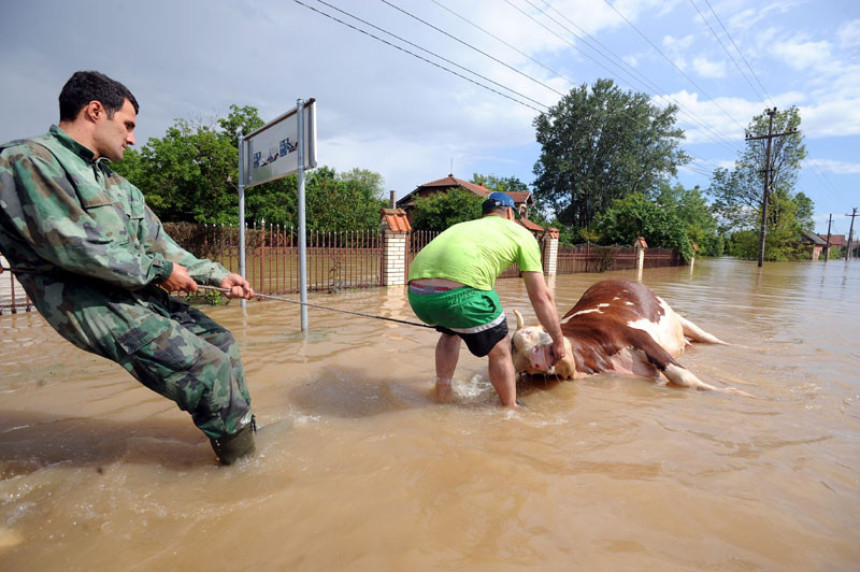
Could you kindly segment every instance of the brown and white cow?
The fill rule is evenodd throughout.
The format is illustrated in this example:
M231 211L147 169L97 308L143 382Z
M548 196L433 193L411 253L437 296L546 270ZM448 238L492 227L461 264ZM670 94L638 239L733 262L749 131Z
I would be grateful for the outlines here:
M566 357L551 368L551 339L541 326L524 327L522 315L515 310L517 328L512 337L512 351L515 370L520 373L554 375L562 379L574 379L603 372L625 373L644 376L659 380L661 372L668 382L678 386L748 395L744 392L733 388L718 388L702 381L674 359L682 353L689 341L728 345L678 314L649 288L637 282L615 279L601 281L588 288L577 303L561 320L562 332L565 337Z

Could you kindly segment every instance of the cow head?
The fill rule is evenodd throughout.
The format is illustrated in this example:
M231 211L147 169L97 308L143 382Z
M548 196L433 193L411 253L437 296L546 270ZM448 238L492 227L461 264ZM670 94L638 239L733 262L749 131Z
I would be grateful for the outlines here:
M568 355L560 362L552 367L552 340L548 333L539 325L524 327L524 322L522 316L518 311L513 310L516 317L517 327L512 336L512 356L515 369L518 373L527 373L533 375L558 375L564 378L572 378L575 370L569 342L566 338L565 343Z

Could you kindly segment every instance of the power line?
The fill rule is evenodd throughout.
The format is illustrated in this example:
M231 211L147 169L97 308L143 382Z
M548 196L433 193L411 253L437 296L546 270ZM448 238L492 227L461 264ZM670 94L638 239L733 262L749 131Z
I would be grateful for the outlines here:
M720 45L729 57L735 67L739 72L758 98L764 100L764 96L759 92L755 85L748 79L747 75L739 65L731 52L724 43L716 31L707 20L704 15L696 4L694 0L689 0L691 4L699 15L702 21L709 29Z
M472 79L446 67L375 35L369 32L346 22L330 14L324 12L305 3L300 0L292 0L296 3L308 9L376 40L410 55L433 66L448 72L477 86L501 96L509 100L529 108L540 113L544 112L541 109L517 99ZM532 101L531 99L509 88L505 88L523 98ZM462 68L477 76L484 77L466 68ZM362 22L362 20L345 12L344 13ZM388 32L384 32L394 37L396 36ZM546 105L536 102L541 105L546 109ZM433 53L428 50L423 50L431 54ZM316 1L326 4L320 0Z
M676 105L680 113L686 116L690 123L696 124L711 135L715 141L723 145L731 151L739 152L740 148L701 120L695 114L679 101L667 93L663 97ZM592 38L595 42L603 47L622 64L644 79L639 80L627 72L634 82L644 86L645 90L655 95L660 92L668 92L661 88L616 55L597 40ZM573 48L599 65L611 74L614 73L589 55L585 53L573 43L555 32L539 21L535 17L516 6L512 4L510 0L505 0L505 2L538 25L550 32ZM599 50L590 45L587 41L575 32L536 6L529 0L523 0L551 21L595 51L601 57L606 59L616 67L623 69L620 65L614 62ZM547 6L579 30L582 30L556 9L544 2Z
M744 54L739 48L710 3L709 0L704 0L714 17L720 25L728 38L748 69L758 85L759 85L771 105L775 107L775 104L757 75L744 55Z
M430 0L435 4L466 23L527 58L536 64L567 81L572 86L574 81L561 73L546 66L499 37L479 26L467 18L435 0ZM682 104L670 96L665 96L677 105L680 112L685 114L694 123L698 123L702 128L711 133L718 142L722 142L730 151L738 152L739 148L701 121ZM590 35L553 7L544 2L547 6L584 34L590 37L592 41L602 47L621 63L643 78L643 82L650 82L647 77L640 73ZM530 5L570 34L581 40L600 56L609 60L599 49L595 48L577 34L550 16L527 0ZM557 34L538 21L532 16L506 0L509 5L541 27L554 34L560 39L578 51L582 51L565 38ZM651 83L651 92L665 91ZM692 157L704 163L710 163L697 157ZM699 173L709 175L712 173ZM646 84L646 89L650 88Z
M406 15L454 40L501 65L542 86L560 96L565 96L563 93L535 78L523 72L466 42L405 10L393 4L387 0L379 0L382 2Z
M511 44L478 25L446 6L435 0L430 0L435 4L475 28L511 49L527 59L558 77L563 79L573 86L574 81L560 72L548 67Z
M719 109L732 121L743 130L745 128L719 104L714 97L709 94L700 86L687 74L682 70L643 33L607 0L603 1L632 28L655 50L679 72L684 77L703 94L708 97L715 106Z

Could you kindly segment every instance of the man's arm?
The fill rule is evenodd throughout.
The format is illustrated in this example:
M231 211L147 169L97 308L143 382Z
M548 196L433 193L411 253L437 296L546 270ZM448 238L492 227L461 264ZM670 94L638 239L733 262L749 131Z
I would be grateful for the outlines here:
M564 340L559 321L553 294L547 286L543 274L539 272L523 272L522 274L527 290L531 304L540 323L553 340L553 365L566 355Z

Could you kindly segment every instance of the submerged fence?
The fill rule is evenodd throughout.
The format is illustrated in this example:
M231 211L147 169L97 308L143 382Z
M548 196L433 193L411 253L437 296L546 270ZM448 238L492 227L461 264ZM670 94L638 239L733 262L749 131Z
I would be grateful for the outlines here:
M597 272L603 272L611 270L633 270L637 268L637 259L638 255L635 248L623 246L601 246L588 243L579 245L572 245L560 244L558 249L557 262L557 274ZM645 250L644 255L644 268L653 268L684 265L685 261L679 252L658 247Z
M385 285L385 258L392 255L391 248L386 252L386 232L382 230L357 231L309 231L306 238L308 291L323 291L377 287ZM263 225L246 229L246 276L256 291L271 294L286 294L299 292L299 254L297 229L272 225ZM178 223L166 223L165 228L171 237L198 257L216 260L233 272L239 272L239 233L237 227ZM637 269L637 252L634 248L586 244L573 246L561 244L558 248L555 267L558 274ZM34 310L33 305L11 272L0 272L0 315ZM396 249L404 255L406 276L414 256L440 233L424 231L410 231L403 246ZM660 248L649 248L644 251L644 269L686 264L679 252ZM503 273L500 278L519 277L519 269L514 265ZM547 240L540 240L546 266ZM3 267L8 268L8 263L0 257Z

